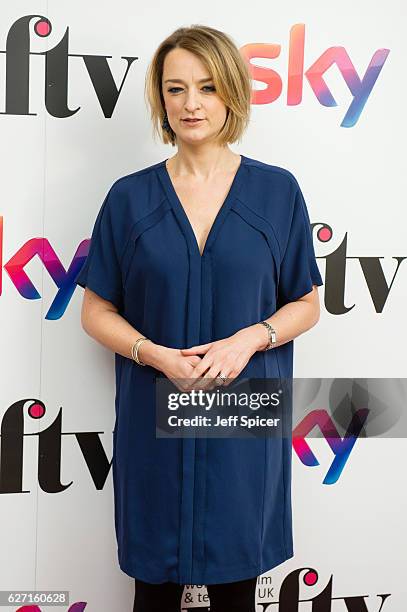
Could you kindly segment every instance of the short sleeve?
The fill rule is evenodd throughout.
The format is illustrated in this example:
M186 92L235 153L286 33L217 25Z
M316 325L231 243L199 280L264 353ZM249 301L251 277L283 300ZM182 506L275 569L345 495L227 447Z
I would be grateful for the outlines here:
M117 197L112 186L105 198L99 211L93 228L89 250L82 267L73 281L80 286L89 288L103 298L113 303L119 310L122 306L123 294L121 269L120 262L124 239L120 229L123 225L122 221L117 218L121 209L117 204Z
M324 285L317 265L313 246L309 215L303 195L297 182L291 223L285 250L281 262L277 298L277 308L289 302L295 301L312 290L313 285Z

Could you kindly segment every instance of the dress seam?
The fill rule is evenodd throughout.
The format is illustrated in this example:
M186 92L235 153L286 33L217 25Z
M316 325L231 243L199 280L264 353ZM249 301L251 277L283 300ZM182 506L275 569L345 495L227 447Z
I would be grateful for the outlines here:
M266 487L268 472L268 448L267 437L265 437L264 460L263 488L262 509L261 532L261 537L259 555L259 564L261 564L262 553L263 549L264 535L264 525L265 505L266 491Z
M286 529L286 515L287 493L287 486L286 467L285 463L286 453L286 448L284 444L284 435L281 441L282 450L283 482L284 495L283 497L284 501L282 509L283 518L282 522L283 530L282 536L283 542L283 548L285 555L287 555L286 540L287 536Z
M252 213L269 225L277 244L279 250L280 260L281 262L281 255L282 251L281 250L281 246L276 234L274 227L270 220L265 217L254 210L249 206L239 197L235 198Z
M203 555L204 558L203 563L203 571L205 576L207 569L207 547L206 540L207 542L206 533L206 519L208 512L208 497L207 493L208 487L207 485L208 481L208 470L206 467L205 474L205 496L203 526L202 533L204 542L203 547L204 550ZM213 304L216 303L217 296L216 291L216 285L212 282L214 271L213 257L209 251L208 255L210 262L210 276L212 293L211 308L211 338L214 339L214 327ZM206 460L208 463L208 440L206 437Z
M160 201L158 205L151 211L147 213L141 217L135 220L131 225L128 231L128 235L121 253L119 261L120 265L122 264L125 254L132 237L135 226L149 216L153 214L161 207L163 203L166 199L165 195Z
M253 168L263 172L270 173L270 172L285 175L287 176L296 182L297 180L294 174L289 170L285 168L271 164L266 164L266 167L259 165L258 160L250 158L246 158L246 164ZM262 163L264 162L259 162Z

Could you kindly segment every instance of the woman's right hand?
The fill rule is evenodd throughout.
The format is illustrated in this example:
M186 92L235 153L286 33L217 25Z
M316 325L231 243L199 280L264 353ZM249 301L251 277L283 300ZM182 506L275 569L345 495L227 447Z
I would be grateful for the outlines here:
M201 357L197 355L185 356L182 354L180 349L175 349L167 347L160 347L165 350L160 351L155 367L164 373L167 378L171 379L171 382L181 391L188 391L193 380L191 374L197 364L201 361Z
M171 348L151 342L145 342L140 345L139 353L139 357L143 363L147 364L162 372L181 392L187 392L191 390L195 382L196 376L192 378L192 373L197 365L201 361L202 357L198 355L184 355L180 349ZM206 389L216 386L211 384ZM206 375L204 371L202 375Z

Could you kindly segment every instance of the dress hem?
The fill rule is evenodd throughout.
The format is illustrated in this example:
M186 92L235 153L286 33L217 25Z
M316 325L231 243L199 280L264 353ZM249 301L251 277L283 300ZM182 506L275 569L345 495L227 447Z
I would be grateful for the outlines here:
M171 582L179 584L193 584L197 585L218 584L233 582L247 579L261 575L273 569L294 556L293 549L280 549L272 553L268 559L259 564L240 566L231 566L225 571L207 572L204 574L196 576L194 582L188 580L184 581L179 580L178 573L176 569L164 571L156 570L150 566L143 565L129 564L119 561L120 569L129 576L153 584L161 584L165 582Z

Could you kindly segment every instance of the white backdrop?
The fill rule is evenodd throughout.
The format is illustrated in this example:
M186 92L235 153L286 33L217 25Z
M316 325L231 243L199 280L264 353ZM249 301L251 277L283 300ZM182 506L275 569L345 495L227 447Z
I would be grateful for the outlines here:
M205 24L227 31L242 51L249 45L268 45L265 57L252 58L251 65L278 72L283 91L273 102L252 105L251 123L241 144L230 147L236 152L289 169L300 181L312 222L329 224L333 237L324 244L314 232L316 254L325 285L320 288L321 316L318 326L295 340L295 376L300 377L406 377L405 305L407 280L406 212L403 194L406 190L404 102L406 98L404 17L405 5L396 0L380 3L344 1L334 6L320 0L276 2L221 3L210 0L198 6L190 3L78 2L2 2L0 28L1 204L0 208L1 318L0 590L69 590L72 612L104 610L131 611L134 582L118 568L114 532L111 462L114 419L114 355L87 336L80 326L81 289L73 286L66 275L80 243L88 237L106 192L116 178L174 155L175 149L154 141L143 94L145 71L159 42L180 25ZM308 468L295 453L293 459L294 557L258 579L258 612L296 612L278 603L282 587L294 578L300 582L300 612L313 610L311 600L328 588L332 602L317 612L401 612L406 608L406 544L405 439L358 440L338 481L330 486L322 483L333 457L325 440L308 441L321 465ZM105 116L106 79L94 85L83 56L105 56L118 89L127 70L126 56L133 58L111 116ZM288 100L290 35L304 35L303 93L295 105ZM46 73L45 52L54 49L65 37L68 53L66 78L61 70ZM343 300L338 265L327 275L327 259L347 238L347 253ZM24 441L5 444L6 426L12 412L23 417ZM61 430L51 432L55 458L43 466L39 434L52 426ZM206 590L203 586L184 589L185 608L204 606ZM378 258L369 289L361 258ZM53 25L49 36L39 36L33 28L42 15ZM328 91L317 89L318 71L304 72L326 57L321 76ZM34 399L43 402L46 414L33 419L28 410ZM384 305L378 307L380 280L391 287ZM353 101L357 112L353 125L341 125ZM255 79L255 90L275 88L275 84ZM24 65L24 31L32 54ZM292 39L291 60L300 60ZM363 108L354 101L367 95ZM32 612L55 609L44 605ZM95 438L100 446L86 447ZM366 72L375 54L374 66ZM18 606L3 608L14 612Z

